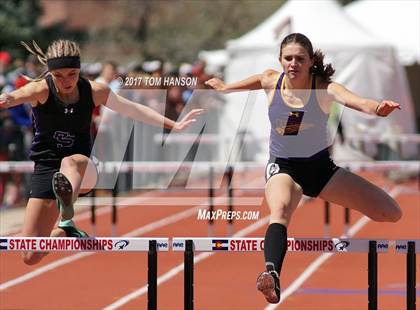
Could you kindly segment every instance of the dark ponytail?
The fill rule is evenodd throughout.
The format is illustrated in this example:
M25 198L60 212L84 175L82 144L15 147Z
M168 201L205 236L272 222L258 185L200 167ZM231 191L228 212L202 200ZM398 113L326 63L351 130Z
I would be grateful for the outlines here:
M281 57L283 48L290 43L299 43L302 47L306 49L310 57L314 61L314 65L311 68L311 73L321 78L325 82L331 82L331 77L335 71L331 64L324 65L324 55L319 49L314 52L312 44L310 40L304 35L300 33L292 33L285 37L282 42L280 46L280 59Z
M324 54L319 50L320 49L316 50L313 56L314 65L311 68L311 73L319 77L325 82L331 82L331 76L335 73L335 69L333 68L331 64L328 64L324 65Z

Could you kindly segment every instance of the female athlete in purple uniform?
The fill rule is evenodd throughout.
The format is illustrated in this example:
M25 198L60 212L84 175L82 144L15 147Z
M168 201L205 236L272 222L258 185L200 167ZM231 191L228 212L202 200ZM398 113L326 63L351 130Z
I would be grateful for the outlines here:
M95 106L103 105L127 117L143 122L176 130L183 130L195 121L194 117L201 113L200 109L190 111L180 122L175 122L143 105L135 103L115 94L106 85L87 80L80 76L80 50L75 42L67 40L59 40L52 43L45 54L34 41L32 48L23 43L27 50L36 56L47 68L44 74L23 87L8 94L0 94L0 108L7 108L26 103L32 103L34 134L30 157L35 163L35 168L32 176L30 198L27 204L22 234L29 237L52 236L87 237L86 233L76 228L72 220L74 213L73 204L79 195L88 192L96 184L97 174L96 168L89 157L91 152L91 124L92 112ZM35 264L41 260L45 253L25 252L22 258L26 264ZM54 229L58 216L60 216L58 227Z
M241 81L227 85L219 79L211 79L205 83L218 91L229 93L236 91L264 89L269 99L269 117L271 125L270 144L270 159L266 168L266 177L265 198L270 210L270 223L266 232L264 251L266 270L257 278L257 289L263 293L269 303L278 303L280 299L279 276L287 249L287 227L296 208L303 194L313 197L319 197L330 202L359 211L375 221L394 222L398 221L402 215L400 207L386 192L364 179L346 170L336 166L330 157L328 149L329 143L327 137L327 120L332 103L337 101L350 108L366 113L385 117L401 106L397 103L386 100L380 102L360 97L339 84L330 80L334 70L330 64L323 65L324 56L319 50L314 53L310 40L302 34L296 33L287 36L281 43L279 60L283 68L283 72L269 70Z

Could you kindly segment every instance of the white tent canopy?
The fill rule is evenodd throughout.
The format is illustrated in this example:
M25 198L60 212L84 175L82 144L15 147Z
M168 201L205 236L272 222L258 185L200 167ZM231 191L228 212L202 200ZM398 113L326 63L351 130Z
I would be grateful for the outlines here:
M313 1L307 0L290 0L266 20L254 29L237 39L229 41L227 45L228 50L232 52L247 49L256 49L278 47L283 37L289 33L294 32L302 32L310 38L313 43L322 48L333 48L337 46L345 46L352 49L369 46L378 46L379 40L372 41L372 37L368 35L356 24L351 19L346 17L341 6L334 1L328 0L317 0Z
M228 62L229 56L226 50L213 50L211 51L203 51L199 52L198 58L206 62L206 72L209 74L216 74L223 71L222 69L226 66L227 62Z
M414 63L420 63L420 1L416 0L360 0L349 4L344 8L346 13L370 33L376 37L380 38L394 46L397 50L399 62L405 65L410 65Z
M227 82L237 81L270 68L281 71L280 65L278 61L279 47L281 41L288 33L299 32L309 37L315 49L320 48L326 55L325 62L331 62L336 70L333 79L360 95L378 100L389 99L402 103L402 109L388 118L378 118L345 108L342 118L343 125L347 133L375 133L379 135L394 132L414 133L415 129L412 104L404 72L395 57L392 46L378 38L370 35L346 15L342 7L333 0L290 0L264 22L243 36L227 43L227 50L230 57L225 73L225 78ZM243 124L249 132L258 138L268 137L270 124L267 115L267 100L263 92L257 96L248 124ZM238 130L238 124L244 120L242 113L247 94L229 94L225 113L224 130L226 135L233 131ZM265 161L268 147L267 139L263 139L259 148Z

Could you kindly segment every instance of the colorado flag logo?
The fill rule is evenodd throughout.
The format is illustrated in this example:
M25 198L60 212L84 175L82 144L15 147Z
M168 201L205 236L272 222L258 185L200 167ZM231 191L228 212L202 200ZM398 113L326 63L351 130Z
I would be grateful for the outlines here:
M6 239L0 239L0 250L8 250L8 240Z
M218 250L222 251L226 251L228 250L228 246L229 240L225 239L218 239L216 240L212 240L212 250L218 251Z

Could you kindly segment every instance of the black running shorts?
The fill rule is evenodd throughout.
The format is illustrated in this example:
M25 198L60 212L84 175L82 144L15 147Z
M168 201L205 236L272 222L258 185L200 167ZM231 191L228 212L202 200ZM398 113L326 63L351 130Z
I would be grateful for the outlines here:
M55 195L52 188L52 180L54 173L59 171L61 163L61 160L53 160L49 161L35 161L34 172L31 178L30 188L29 198L52 199L56 199ZM79 196L87 196L90 192L87 193L79 194Z
M266 168L265 173L266 182L273 176L280 173L288 174L293 180L301 186L304 195L312 197L317 197L324 187L339 168L330 157L328 149L324 149L318 153L308 158L279 158L271 156Z

